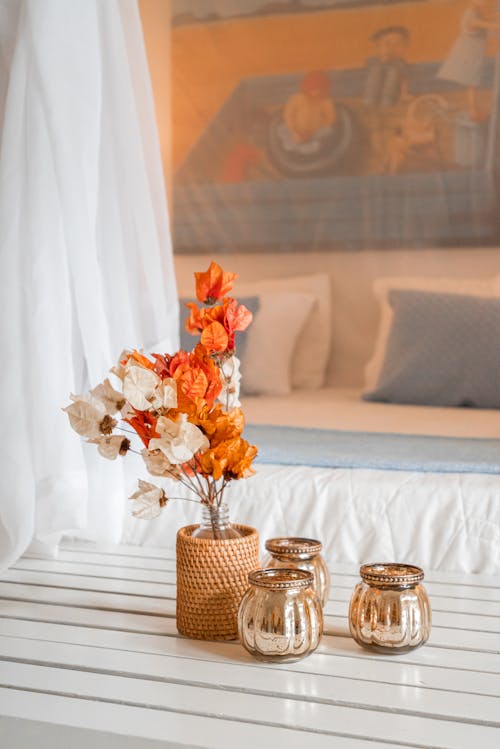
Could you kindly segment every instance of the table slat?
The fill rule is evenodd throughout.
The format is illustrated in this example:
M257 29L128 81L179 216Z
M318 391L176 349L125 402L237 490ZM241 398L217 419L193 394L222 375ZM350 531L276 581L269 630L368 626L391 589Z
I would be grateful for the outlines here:
M307 660L291 664L274 664L272 669L318 676L330 676L389 685L415 686L424 689L454 691L500 697L500 680L497 674L433 665L426 663L406 663L399 658L378 659L375 671L366 652L356 647L346 648L343 640L330 638L324 652L316 652ZM109 648L154 658L155 665L159 657L165 656L180 659L195 660L198 665L207 662L210 669L213 662L226 665L245 663L259 670L258 664L236 643L207 643L200 658L200 647L182 638L141 635L136 633L112 632L106 630L10 619L0 619L0 635L74 645L88 645L101 648ZM42 656L34 659L38 662L44 662L45 648Z
M199 716L188 713L155 710L106 702L27 691L0 688L0 702L4 716L24 718L28 714L32 720L87 729L93 729L103 733L153 739L162 742L162 746L183 747L190 749L253 749L257 746L264 747L271 741L273 746L286 746L292 749L304 749L305 744L312 749L387 749L387 743L364 741L346 736L338 737L313 733L307 733L254 723L242 723L210 716ZM403 744L397 743L398 749L407 749ZM106 743L102 742L103 749L107 749Z
M445 746L450 743L458 749L469 749L475 742L488 749L498 746L498 728L483 724L443 720L433 711L426 717L369 709L357 703L349 707L316 703L280 696L258 695L243 691L231 690L230 696L221 690L194 685L160 683L143 678L137 679L80 671L27 664L2 662L2 684L18 689L38 690L55 694L148 708L157 711L164 710L229 719L245 723L253 721L258 715L259 723L313 733L320 732L326 735L344 734L358 737L428 746L432 745ZM464 698L463 705L464 711L467 703Z
M175 569L163 570L132 567L116 565L110 566L99 564L78 563L59 560L43 560L21 559L11 567L11 571L48 572L70 576L74 575L87 577L90 579L109 580L109 590L114 588L112 581L116 580L140 583L150 583L155 582L170 585L175 585L176 581ZM486 599L461 597L458 590L445 587L444 594L441 587L437 588L432 583L426 586L431 597L434 611L455 612L493 616L500 616L500 592L497 594L486 589ZM331 588L329 600L348 603L352 593L352 587L340 587L335 584Z
M101 591L92 589L65 587L77 581L62 575L61 585L45 586L44 582L51 573L39 573L39 584L29 583L0 582L0 598L7 598L74 606L84 606L104 610L115 610L136 613L146 612L153 615L175 617L175 598L155 598L131 594L122 594L111 590ZM458 622L456 628L443 626L447 617L437 612L433 619L433 629L428 646L455 647L500 654L500 640L498 636L498 621L490 617L455 615L453 620ZM346 609L342 614L325 616L325 632L332 635L349 637ZM469 627L463 621L464 617L470 621ZM462 625L459 629L458 617L461 617ZM13 572L14 577L21 574Z
M462 722L490 723L500 726L500 699L498 695L473 694L467 672L456 671L448 675L447 688L396 682L385 684L380 680L369 680L359 675L339 676L336 670L337 662L330 659L331 674L325 675L314 673L315 662L307 664L313 672L301 672L300 679L293 669L284 670L270 664L265 667L266 678L262 680L262 671L245 653L231 662L202 662L196 658L184 659L164 654L160 655L107 647L102 644L91 646L45 641L42 652L38 641L14 636L0 636L0 658L47 666L52 665L91 670L98 673L125 674L167 682L202 684L214 689L235 690L246 693L265 694L329 704L350 706L354 704L368 708L406 714L440 716ZM465 702L467 706L466 719L464 712Z

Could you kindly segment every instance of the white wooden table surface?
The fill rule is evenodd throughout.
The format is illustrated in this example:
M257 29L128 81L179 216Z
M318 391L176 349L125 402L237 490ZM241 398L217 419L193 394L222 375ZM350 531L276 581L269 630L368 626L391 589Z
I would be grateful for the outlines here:
M64 544L58 561L23 558L0 579L0 748L9 749L70 747L74 749L148 749L152 747L288 748L369 749L392 747L487 749L500 747L500 578L429 573L425 579L433 610L433 631L428 645L414 652L394 657L365 652L349 638L346 614L350 595L358 579L357 570L338 567L333 572L331 599L326 608L326 633L316 654L289 665L261 664L251 658L238 643L208 643L179 637L175 625L175 563L160 550L135 547L98 547L88 544Z

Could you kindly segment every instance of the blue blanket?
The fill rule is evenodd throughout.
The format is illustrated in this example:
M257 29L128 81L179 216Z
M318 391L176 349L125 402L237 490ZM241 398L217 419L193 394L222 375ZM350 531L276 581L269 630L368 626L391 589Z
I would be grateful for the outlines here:
M500 473L500 439L474 439L382 433L371 433L258 425L246 425L244 437L259 448L257 461L261 463L289 465L305 465L318 467L383 469L407 471L451 473L480 473L493 474Z

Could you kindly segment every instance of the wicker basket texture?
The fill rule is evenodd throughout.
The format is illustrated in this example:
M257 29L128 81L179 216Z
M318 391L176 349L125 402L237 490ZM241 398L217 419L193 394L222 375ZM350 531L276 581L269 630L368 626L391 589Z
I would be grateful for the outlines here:
M176 547L177 565L177 599L176 606L177 628L180 633L192 638L206 640L230 640L238 638L237 615L240 602L248 587L248 572L259 568L259 539L257 530L248 526L233 524L243 534L240 538L220 540L200 538L193 538L192 534L198 525L187 526L178 530Z

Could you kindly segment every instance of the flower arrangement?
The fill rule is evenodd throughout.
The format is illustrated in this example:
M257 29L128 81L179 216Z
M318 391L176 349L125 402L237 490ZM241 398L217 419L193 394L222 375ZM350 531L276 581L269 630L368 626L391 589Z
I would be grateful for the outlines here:
M136 435L142 442L140 453L151 476L172 478L187 487L200 503L212 509L220 508L226 486L233 480L253 475L252 462L258 451L242 437L244 419L239 400L239 362L235 354L235 334L246 329L252 320L252 312L228 295L237 274L225 272L213 261L206 272L195 273L197 299L203 306L188 302L190 312L185 329L201 338L191 352L180 350L173 355L153 354L149 357L136 350L123 352L118 364L110 370L121 381L121 390L116 390L107 378L87 395L70 396L72 403L64 409L74 430L95 445L103 457L113 460L135 450L128 435ZM139 480L137 490L132 495L134 516L144 518L156 517L171 498L164 489L147 481Z

